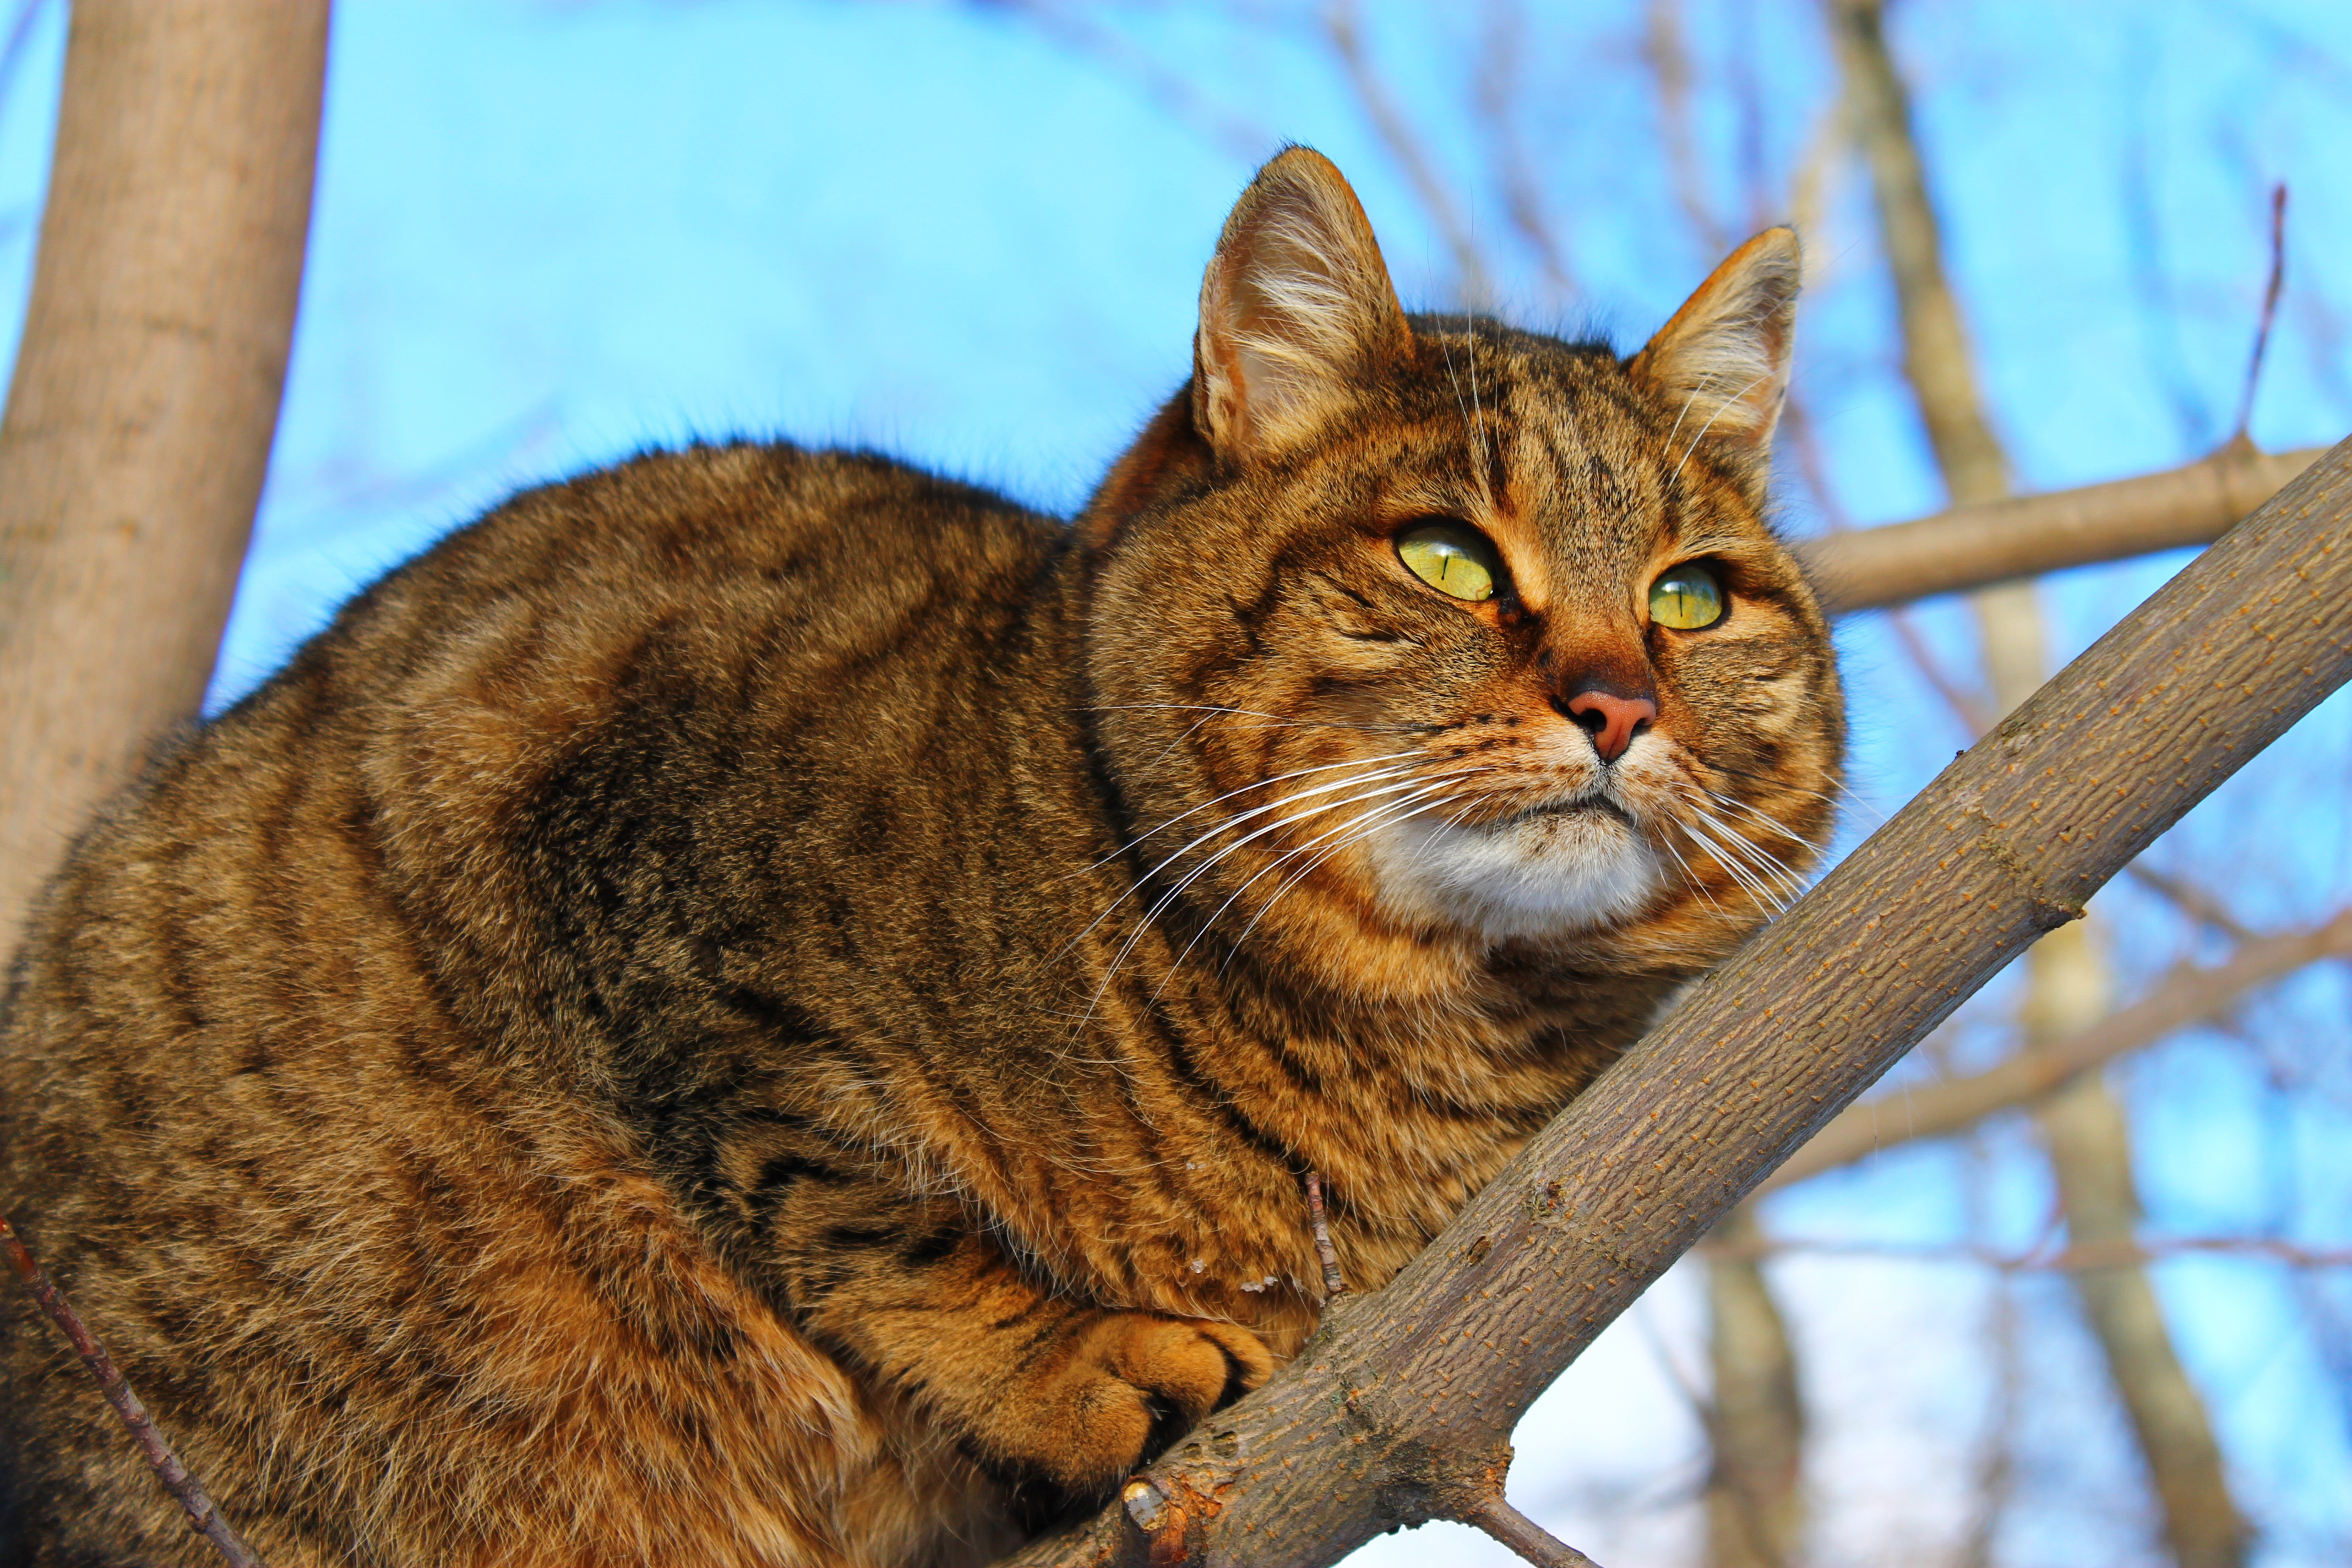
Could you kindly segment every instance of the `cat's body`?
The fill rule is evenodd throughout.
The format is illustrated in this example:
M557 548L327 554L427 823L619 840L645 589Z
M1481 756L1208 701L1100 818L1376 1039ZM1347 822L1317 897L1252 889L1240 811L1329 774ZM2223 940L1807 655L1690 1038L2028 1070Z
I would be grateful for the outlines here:
M1258 328L1296 301L1261 289L1222 337L1216 296L1281 263L1246 249L1295 244L1298 204L1342 251L1352 200L1320 160L1292 153L1260 177L1213 267L1200 369L1072 527L879 459L748 445L656 457L522 497L364 594L284 674L171 755L84 839L37 918L8 1018L0 1194L225 1507L276 1563L905 1563L984 1561L1056 1504L1101 1496L1140 1457L1296 1351L1320 1302L1301 1175L1323 1173L1342 1270L1359 1287L1384 1282L1655 1009L1758 918L1735 852L1705 850L1730 819L1790 859L1821 833L1839 742L1834 677L1813 603L1761 522L1741 390L1467 322L1365 317L1382 396L1316 410ZM200 1549L38 1323L5 1317L20 1545L33 1563L199 1562ZM1474 518L1511 581L1485 601L1438 593L1399 564L1398 528L1423 517ZM1696 552L1716 563L1733 610L1716 637L1643 626L1639 585ZM1724 805L1682 829L1651 826L1689 776ZM1684 449L1675 404L1729 437Z

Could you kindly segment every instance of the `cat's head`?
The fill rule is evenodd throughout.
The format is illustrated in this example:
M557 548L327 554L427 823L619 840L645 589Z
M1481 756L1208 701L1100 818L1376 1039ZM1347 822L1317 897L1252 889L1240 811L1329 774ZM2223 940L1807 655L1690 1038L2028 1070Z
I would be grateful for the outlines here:
M1327 159L1296 147L1266 164L1235 206L1205 275L1192 379L1117 466L1077 524L1092 573L1089 663L1097 733L1159 898L1215 948L1277 942L1360 970L1373 949L1532 943L1665 968L1711 962L1789 895L1829 830L1843 737L1841 695L1822 613L1764 517L1770 441L1785 388L1800 265L1795 235L1774 228L1746 243L1631 359L1474 318L1406 316L1359 202Z

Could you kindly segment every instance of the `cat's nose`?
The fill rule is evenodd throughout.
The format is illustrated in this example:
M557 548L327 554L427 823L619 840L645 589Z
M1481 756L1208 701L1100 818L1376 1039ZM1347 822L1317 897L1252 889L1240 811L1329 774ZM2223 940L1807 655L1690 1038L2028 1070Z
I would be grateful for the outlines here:
M1657 719L1657 704L1648 698L1626 697L1601 689L1589 688L1561 701L1555 700L1561 711L1586 731L1603 762L1612 763L1622 754L1639 731Z

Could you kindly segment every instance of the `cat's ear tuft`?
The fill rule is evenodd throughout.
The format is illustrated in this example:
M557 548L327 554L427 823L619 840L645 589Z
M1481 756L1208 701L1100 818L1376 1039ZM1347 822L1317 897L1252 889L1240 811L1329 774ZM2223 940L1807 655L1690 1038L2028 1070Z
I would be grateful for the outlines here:
M1629 364L1658 387L1677 409L1677 445L1702 442L1755 478L1764 473L1788 381L1795 308L1801 275L1801 251L1794 230L1781 226L1758 234L1727 257Z
M1292 146L1263 166L1229 216L1204 279L1195 352L1193 420L1220 458L1245 462L1281 450L1320 426L1365 379L1408 353L1412 337L1367 217L1349 184L1328 159L1307 148Z

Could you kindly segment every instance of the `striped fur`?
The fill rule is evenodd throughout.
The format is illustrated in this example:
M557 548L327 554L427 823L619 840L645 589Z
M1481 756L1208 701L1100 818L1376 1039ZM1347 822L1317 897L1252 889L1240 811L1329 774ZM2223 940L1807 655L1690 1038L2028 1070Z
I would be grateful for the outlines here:
M1073 526L877 458L746 444L655 456L520 497L365 592L263 689L171 752L87 834L46 897L12 989L0 1069L0 1195L231 1513L276 1564L977 1563L1118 1479L1300 1346L1320 1306L1300 1177L1323 1173L1341 1267L1360 1288L1382 1283L1687 980L1740 942L1827 831L1841 742L1837 679L1819 609L1761 519L1754 428L1692 436L1671 332L1634 361L1465 318L1404 318L1338 174L1303 150L1270 164L1244 208L1339 214L1251 261L1242 213L1219 255L1257 299L1315 299L1253 268L1320 268L1358 322L1285 367L1278 439L1252 425L1248 358L1222 412L1195 383L1170 402ZM16 1552L41 1565L204 1559L50 1336L11 1304L5 1318ZM1474 521L1502 551L1516 591L1485 605L1447 600L1402 570L1390 539L1430 513ZM1655 687L1657 722L1608 771L1557 700L1589 671ZM1617 906L1546 912L1512 889L1597 846L1667 868ZM1644 584L1665 563L1704 555L1725 574L1735 608L1705 633L1646 626Z

